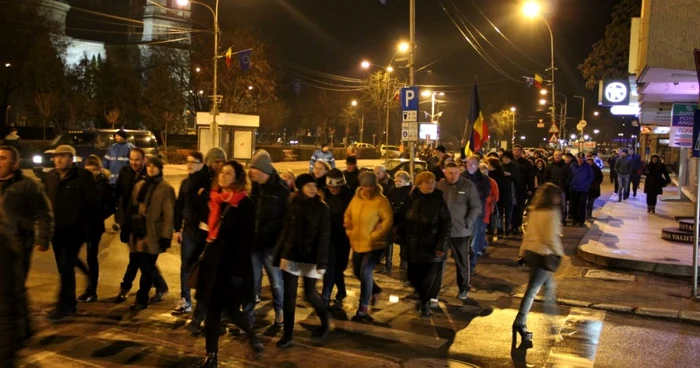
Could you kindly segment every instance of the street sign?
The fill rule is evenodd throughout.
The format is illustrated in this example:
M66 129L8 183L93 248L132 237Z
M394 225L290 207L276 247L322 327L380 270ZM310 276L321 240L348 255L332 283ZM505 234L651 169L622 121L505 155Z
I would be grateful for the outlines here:
M401 94L400 98L401 102L401 107L402 111L410 111L408 110L419 111L419 88L414 86L415 87L405 87L401 89Z
M693 134L695 118L695 111L699 106L696 104L672 104L672 117L671 126L669 134L669 147L694 147Z
M559 128L554 124L553 124L550 126L549 133L559 133Z
M407 110L403 111L403 121L406 122L417 122L418 120L418 111L414 110Z
M576 127L578 131L579 130L581 131L587 126L587 122L584 120L580 120Z
M552 135L549 141L551 143L556 143L558 140L557 136L555 135L557 134L552 134Z
M415 142L418 140L418 122L402 122L402 130L401 137L402 141Z
M537 128L544 128L545 126L543 120L544 119L539 119L538 123L537 124Z
M629 80L622 79L620 80L608 80L600 81L599 86L599 97L598 101L599 105L606 106L629 105L630 99L630 85Z

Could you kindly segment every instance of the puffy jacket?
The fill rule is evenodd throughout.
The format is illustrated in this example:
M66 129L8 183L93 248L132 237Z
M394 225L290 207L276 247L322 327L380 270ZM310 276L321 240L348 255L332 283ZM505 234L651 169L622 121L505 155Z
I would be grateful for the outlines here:
M481 173L478 169L474 174L470 174L468 171L464 171L461 176L472 182L476 187L478 191L479 197L481 202L482 210L485 206L487 197L488 197L491 190L491 186L489 178Z
M85 239L91 222L94 218L99 216L99 199L95 180L91 172L73 165L62 179L57 170L53 169L47 173L45 181L47 194L53 206L56 233L60 231L74 236L76 240Z
M545 171L545 181L552 183L560 187L564 191L566 191L568 187L570 179L570 170L568 166L563 160L559 161L560 162L553 161L549 163Z
M21 170L17 170L9 180L0 182L1 203L7 218L7 224L9 232L17 242L18 245L28 244L32 246L36 244L48 247L52 237L54 221L52 208L43 186L37 181L22 174Z
M134 171L131 166L123 167L120 173L114 188L114 193L115 201L119 207L119 209L123 214L129 206L133 189L137 182L143 180L147 176L146 171L146 165L144 165L140 172ZM126 220L126 216L122 216L122 221L121 225L123 226Z
M570 190L573 192L588 192L592 183L593 183L594 177L593 168L585 162L579 166L577 162L573 162L570 166L571 174Z
M287 214L290 191L275 172L273 173L266 184L253 184L253 188L251 194L251 198L256 205L255 230L257 239L256 244L256 250L260 252L264 252L268 254L274 254L274 249L282 232L286 213Z
M312 154L309 165L309 172L313 174L313 168L316 161L324 161L330 164L331 168L335 168L335 159L332 151L324 152L320 149L318 149Z
M300 192L296 192L292 197L285 218L284 227L277 246L278 252L275 258L275 265L279 266L281 258L291 261L303 263L315 264L318 269L327 269L331 230L331 218L329 208L318 195L313 198L308 198Z
M445 258L444 254L449 246L452 223L449 210L441 191L437 189L433 192L426 195L417 189L412 192L397 213L397 233L401 239L402 249L402 255L409 263L429 263L442 262ZM437 251L442 252L442 255L436 255Z
M381 186L377 185L375 192L371 197L366 197L362 192L362 187L358 190L349 205L344 217L344 225L353 250L358 253L365 253L373 250L384 249L387 244L387 235L392 228L393 224L393 217L391 205L388 200L382 193Z
M122 169L127 166L129 166L129 158L131 150L136 146L128 142L124 142L122 143L114 143L108 150L103 159L103 167L109 171L113 175L110 180L110 184L114 185L118 179Z
M484 209L484 217L483 219L485 224L490 224L490 220L494 210L494 208L499 200L500 196L499 189L497 183L494 179L489 178L491 189L486 201L486 206Z
M445 179L441 180L436 186L444 196L444 200L448 206L452 224L451 233L451 237L466 237L472 235L474 222L483 214L480 200L478 190L472 182L460 176L458 181L453 185L449 184Z
M7 224L3 223L0 227L0 296L2 296L2 303L0 303L0 367L15 367L16 352L20 349L27 335L26 327L26 316L24 285L24 277L21 269L22 261L21 253L11 234L5 228Z
M207 223L209 210L208 206L209 196L209 191L211 183L210 172L206 165L202 169L188 176L181 184L175 205L174 220L174 231L179 232L183 229L191 231L198 229L200 222Z
M131 213L138 213L146 218L146 237L143 239L137 239L132 233L129 244L131 252L138 252L152 254L160 254L165 250L160 247L160 239L171 239L173 232L175 195L174 188L166 181L160 177L147 180L153 180L153 186L146 195L145 202L138 202L138 196L140 191L143 186L149 184L146 180L140 182L135 185L132 194L132 209Z

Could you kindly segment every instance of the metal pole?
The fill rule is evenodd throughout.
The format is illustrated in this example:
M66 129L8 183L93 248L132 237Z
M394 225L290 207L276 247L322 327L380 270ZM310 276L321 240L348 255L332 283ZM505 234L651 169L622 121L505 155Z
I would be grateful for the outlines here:
M700 201L697 199L700 199L700 185L697 184L696 195L695 212L694 235L693 258L693 276L692 293L691 298L698 298L698 257L700 234ZM700 158L696 159L697 165L699 184L700 184Z
M365 112L363 107L362 110L362 115L360 125L360 142L364 142L363 138L364 122Z
M511 144L511 151L514 147L515 137L515 116L516 112L514 111L512 111L512 125Z
M409 26L410 30L409 35L410 35L409 40L409 85L414 87L415 81L414 77L415 71L414 61L415 53L415 8L416 0L410 0L409 5L410 8L409 13ZM415 165L415 142L409 142L410 158L410 163L409 165L411 178L413 178Z
M389 158L388 157L389 134L389 120L390 116L389 111L391 94L390 96L390 75L388 71L386 71L387 82L387 86L386 107L386 117L385 140L385 159Z
M211 127L212 144L212 148L220 146L218 130L218 125L216 119L218 114L217 77L218 59L219 39L218 39L220 30L218 20L219 0L217 0L215 4L214 23L214 53L213 76L213 107L212 111L213 115Z
M554 39L552 30L549 24L543 16L542 19L546 25L548 30L550 34L551 58L551 82L552 104L552 125L556 125L556 120L555 107L556 102L555 81L555 69L554 46Z

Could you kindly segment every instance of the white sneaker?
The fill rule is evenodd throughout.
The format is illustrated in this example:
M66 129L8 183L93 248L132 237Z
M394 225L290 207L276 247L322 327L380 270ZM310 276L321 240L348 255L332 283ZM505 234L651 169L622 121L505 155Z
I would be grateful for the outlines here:
M181 299L177 306L173 309L171 313L174 314L182 314L189 313L193 310L192 309L191 303L187 302L185 298L181 298Z

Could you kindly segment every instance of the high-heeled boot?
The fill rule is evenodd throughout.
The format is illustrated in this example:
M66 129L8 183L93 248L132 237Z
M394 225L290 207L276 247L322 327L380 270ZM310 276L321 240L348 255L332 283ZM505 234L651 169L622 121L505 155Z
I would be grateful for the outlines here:
M651 206L651 213L654 214L655 214L655 206Z
M533 336L532 332L529 331L525 323L519 321L524 321L524 316L519 312L512 326L513 341L516 339L516 333L520 334L522 341L531 341Z
M200 366L200 368L214 368L218 367L218 354L216 353L208 353L205 361Z

